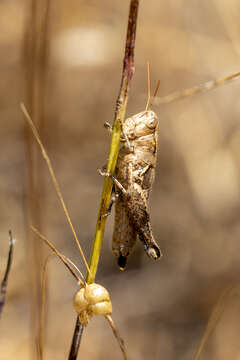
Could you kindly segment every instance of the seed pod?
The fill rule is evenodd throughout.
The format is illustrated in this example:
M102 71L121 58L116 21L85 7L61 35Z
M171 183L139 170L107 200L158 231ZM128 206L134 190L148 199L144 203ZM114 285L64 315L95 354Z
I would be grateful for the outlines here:
M88 302L85 298L84 294L85 292L85 288L80 288L75 294L73 299L73 303L74 309L75 309L77 313L81 313L82 311L86 310L87 306L88 306Z
M86 285L84 294L86 299L89 304L95 304L104 301L110 301L110 297L108 292L102 285L94 283L93 283L89 285Z
M108 291L102 286L98 284L94 283L89 285L88 284L83 288L77 291L75 295L73 300L73 304L74 308L79 315L80 322L86 326L90 320L93 315L104 315L104 316L112 314L112 305Z
M94 315L102 315L106 316L107 315L111 315L112 313L112 305L111 301L104 301L91 305L91 309Z

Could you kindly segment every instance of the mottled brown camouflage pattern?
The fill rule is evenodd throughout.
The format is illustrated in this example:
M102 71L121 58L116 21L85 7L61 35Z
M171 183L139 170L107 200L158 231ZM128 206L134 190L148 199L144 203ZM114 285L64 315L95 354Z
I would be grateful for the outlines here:
M128 255L132 252L137 239L138 238L143 242L145 250L150 257L156 260L161 256L161 251L153 236L150 222L148 200L154 179L157 155L157 146L158 116L152 111L144 111L127 119L123 126L123 132L128 138L130 145L124 140L121 143L119 155L115 175L116 179L119 181L126 191L126 193L122 192L117 185L114 185L116 194L115 223L112 244L112 249L114 254L118 259L118 263L121 269L125 268Z

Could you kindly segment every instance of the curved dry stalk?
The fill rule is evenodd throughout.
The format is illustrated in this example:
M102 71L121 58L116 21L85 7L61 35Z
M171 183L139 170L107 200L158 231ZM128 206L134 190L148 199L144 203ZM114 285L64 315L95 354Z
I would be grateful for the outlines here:
M205 346L211 334L216 327L217 323L219 320L225 308L225 306L227 299L232 292L234 288L234 286L228 286L224 291L220 297L212 312L206 328L201 340L201 341L198 347L194 360L199 360Z
M49 262L49 261L55 254L49 254L44 263L42 271L41 288L41 307L40 320L39 339L39 356L40 360L44 359L43 358L43 352L44 338L45 318L45 314L46 294L46 282L47 266Z
M10 229L9 234L10 239L9 244L9 248L8 259L6 268L4 276L1 284L0 291L0 316L1 316L5 302L6 296L6 290L7 286L8 278L10 271L12 262L13 250L14 245L15 241L12 236L12 233Z
M80 270L77 267L70 259L63 255L52 245L50 241L41 234L38 232L35 233L46 243L54 252L53 254L48 255L46 259L45 260L42 271L41 288L41 307L39 337L39 354L40 360L44 359L43 358L44 339L45 319L46 294L46 282L47 268L49 261L53 258L51 257L56 256L60 259L73 275L74 271L69 267L68 267L66 262L69 262L77 271L81 274ZM77 278L76 274L74 276ZM64 261L65 259L66 261L65 263Z
M84 277L82 273L78 267L67 257L64 255L62 255L63 257L72 267L73 268L78 272L83 281L83 284L80 279L79 284L79 285L84 286L86 285L86 283L84 279Z
M119 333L111 316L110 315L106 315L105 317L109 324L117 341L118 341L119 346L122 352L124 360L128 360L128 357L126 351L124 342L122 338L121 338Z
M39 1L31 0L24 2L26 16L25 21L22 52L22 65L24 85L24 100L34 119L36 125L43 139L45 137L46 123L46 100L48 97L47 91L48 69L48 64L50 44L51 0L45 0ZM39 306L41 295L39 290L41 281L40 272L43 255L42 248L42 244L37 244L33 239L29 227L29 223L34 223L40 229L42 228L43 212L45 197L45 175L41 168L41 159L38 153L34 155L37 148L37 145L31 135L31 131L27 125L24 128L24 144L26 169L25 170L26 179L24 189L26 195L24 199L25 210L26 240L27 259L29 280L31 284L30 289L31 302L30 313L31 334L32 344L31 352L33 358L38 358L35 347L39 348L40 306Z
M61 254L53 244L43 235L33 226L30 226L31 230L43 240L51 249L64 264L75 278L80 284L81 286L85 286L85 283L79 278L71 267L68 263L68 261L71 262L65 255ZM81 273L79 269L78 268L78 272Z
M65 203L58 183L52 166L51 161L43 145L38 132L25 106L22 102L20 106L23 113L33 133L33 134L41 149L43 158L46 162L55 189L57 193L57 195L60 201L66 217L70 227L76 243L79 249L82 258L89 273L91 273L90 269L83 251L79 241L75 230Z

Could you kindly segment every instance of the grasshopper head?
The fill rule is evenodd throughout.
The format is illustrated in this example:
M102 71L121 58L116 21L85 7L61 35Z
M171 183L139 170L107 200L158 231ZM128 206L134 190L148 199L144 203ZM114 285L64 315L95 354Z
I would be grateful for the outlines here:
M151 110L146 110L131 117L126 120L124 124L124 129L127 136L130 140L131 140L144 136L155 133L157 129L159 121L158 117L157 117L156 113Z

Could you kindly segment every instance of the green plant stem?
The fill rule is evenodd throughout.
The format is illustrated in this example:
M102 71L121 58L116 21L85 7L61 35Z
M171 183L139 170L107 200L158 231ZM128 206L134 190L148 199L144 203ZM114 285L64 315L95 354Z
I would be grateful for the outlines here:
M125 48L125 53L123 61L123 68L120 89L116 104L111 142L108 159L107 172L114 175L115 168L117 163L123 121L124 122L131 80L134 72L134 54L136 34L137 19L139 4L139 0L131 0L128 21L128 25ZM89 263L90 271L87 276L87 283L94 283L101 251L102 243L107 217L104 216L107 212L108 205L110 201L112 190L112 181L109 177L105 177L101 197L96 226L95 234ZM77 318L69 356L68 360L75 360L77 357L83 330L83 326Z
M122 129L121 125L124 121L128 99L130 84L134 71L134 53L136 33L137 19L139 0L131 0L128 22L128 27L126 40L125 53L123 61L123 66L122 77L119 94L116 103L116 107L113 126L112 136L108 158L107 173L114 174L118 156ZM90 271L87 277L87 283L91 283L94 282L97 270L105 227L107 217L103 215L107 213L108 205L110 201L112 189L112 179L105 176L98 214L95 233L90 260Z

